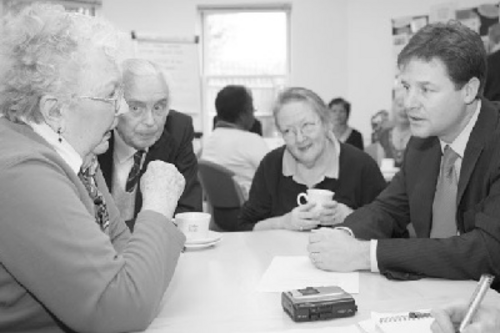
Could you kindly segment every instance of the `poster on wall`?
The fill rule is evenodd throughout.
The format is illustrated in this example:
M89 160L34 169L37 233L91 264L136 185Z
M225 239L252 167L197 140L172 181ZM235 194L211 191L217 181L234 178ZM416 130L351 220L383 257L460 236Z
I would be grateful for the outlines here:
M480 34L486 49L488 49L488 31L490 27L494 24L499 22L499 3L495 4L486 4L480 5L476 7L465 9L461 9L457 10L456 15L456 19L476 32Z
M398 71L397 66L397 57L402 50L408 42L411 37L421 28L428 24L429 16L425 15L417 16L405 17L396 19L392 19L392 25L393 47L393 54L395 73L399 72Z
M447 22L450 20L456 20L457 1L454 2L444 3L431 6L430 9L429 19L429 23L442 22Z
M160 65L164 73L170 88L171 97L171 108L192 116L195 130L201 131L201 85L199 59L199 51L198 36L189 38L157 36L142 33L133 32L132 36L135 46L134 52L136 57L148 59Z

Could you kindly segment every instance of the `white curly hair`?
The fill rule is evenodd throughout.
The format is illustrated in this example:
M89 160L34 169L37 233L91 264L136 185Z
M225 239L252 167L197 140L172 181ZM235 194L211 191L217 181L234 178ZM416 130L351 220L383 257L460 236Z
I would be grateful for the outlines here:
M73 98L79 88L81 75L88 66L86 54L91 50L98 48L102 49L115 63L125 36L104 20L72 12L66 12L63 7L59 5L34 3L15 14L7 14L3 21L3 28L0 37L0 113L12 121L19 122L25 119L39 123L43 121L42 115L39 111L39 102L41 97L48 94L57 96L62 106L71 104Z

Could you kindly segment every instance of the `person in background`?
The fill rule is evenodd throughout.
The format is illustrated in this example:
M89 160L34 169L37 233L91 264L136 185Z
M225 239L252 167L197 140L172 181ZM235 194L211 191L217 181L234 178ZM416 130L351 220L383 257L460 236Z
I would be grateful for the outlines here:
M433 309L431 313L435 320L431 326L432 332L435 333L455 333L457 330L468 308L468 302L461 302L459 303L453 303L441 308ZM471 323L460 333L496 333L500 332L500 307L497 305L481 305L473 317Z
M480 36L458 21L430 24L416 32L398 56L401 83L405 91L405 107L409 117L412 136L407 146L402 166L386 189L370 204L352 213L340 228L312 234L308 248L310 257L316 266L324 270L341 271L370 270L395 279L415 279L426 277L467 280L478 279L485 273L500 277L500 166L500 114L498 108L481 96L486 73L486 53ZM411 222L417 237L406 239L401 237ZM491 288L500 289L497 278Z
M127 332L144 330L156 316L161 300L174 272L185 238L172 222L172 215L184 186L184 179L173 165L158 161L150 164L140 183L145 197L143 207L137 217L136 232L132 235L120 217L97 164L93 170L94 174L80 172L83 161L97 151L105 148L120 109L121 91L121 75L115 59L118 33L110 26L94 17L64 11L64 7L35 3L15 15L7 14L3 21L0 39L0 181L0 332Z
M406 147L407 144L411 136L410 123L404 105L404 90L396 88L392 106L392 126L382 129L377 140L379 141L372 144L366 148L367 153L375 159L380 166L382 159L387 158L394 160L394 166L399 168L402 164Z
M249 199L242 208L238 221L239 230L289 229L294 230L311 230L321 224L332 224L336 221L340 222L355 209L369 203L385 188L386 184L378 166L367 154L351 145L340 143L333 134L328 108L320 97L312 91L304 88L295 87L284 90L279 96L273 109L275 122L285 141L285 145L272 151L265 156L258 168L251 187ZM325 204L323 210L313 210L314 204L310 203L297 207L297 197L299 193L304 192L309 188L326 189L335 192L334 200Z
M331 117L333 124L333 132L335 136L340 142L350 144L362 150L364 149L364 144L362 134L348 125L348 121L350 116L351 108L351 104L343 98L333 98L328 105L328 107L331 113Z
M249 132L250 132L263 136L263 133L262 124L259 119L255 118L252 126L249 130ZM213 119L213 128L214 130L217 126L218 118L217 114Z
M221 165L234 172L236 181L241 187L246 198L256 170L263 157L270 150L262 137L249 131L255 122L253 100L250 90L244 86L238 85L228 85L219 91L215 100L215 106L218 120L215 129L212 134L208 137L204 143L201 155L201 159Z
M371 137L371 143L377 143L379 140L381 132L387 128L390 127L389 116L389 112L386 110L381 110L377 112L371 117L371 126L372 130Z
M496 23L489 27L488 33L489 49L489 54L487 58L487 73L484 90L484 97L492 101L500 101L500 23Z
M124 103L123 108L129 111L119 117L118 124L111 137L108 151L98 157L106 182L119 209L121 215L132 231L135 219L142 206L143 195L137 185L148 164L152 161L159 160L173 164L182 174L186 181L186 186L174 213L202 210L202 189L197 177L198 166L196 156L193 149L194 130L191 117L174 110L170 110L171 97L168 85L160 67L149 60L132 58L124 61L122 65L124 88Z

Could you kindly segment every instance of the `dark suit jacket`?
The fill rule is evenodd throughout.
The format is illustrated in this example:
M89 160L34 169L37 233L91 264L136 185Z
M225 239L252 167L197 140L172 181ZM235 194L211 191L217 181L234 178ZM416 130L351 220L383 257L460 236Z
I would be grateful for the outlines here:
M487 73L484 91L484 97L492 101L500 101L500 51L496 51L488 56L487 61Z
M386 189L370 204L356 211L347 218L344 225L352 230L358 239L378 239L377 255L379 270L388 277L403 278L416 278L420 276L438 277L450 279L478 279L482 273L493 273L497 278L493 286L498 289L500 280L500 131L499 112L489 101L483 100L479 116L470 136L464 153L458 187L456 220L460 235L444 239L430 239L433 200L440 166L441 152L440 144L437 137L411 139L407 147L403 164L401 170ZM405 233L407 225L411 222L418 238L407 239L397 238Z
M164 131L158 141L149 148L140 176L144 173L149 162L155 160L159 160L174 164L183 175L186 181L185 189L179 200L175 213L190 211L202 211L202 193L201 186L197 177L198 168L197 159L193 150L193 146L194 130L191 117L171 109L167 118ZM111 137L108 151L98 157L101 168L107 184L108 188L112 189L113 169L114 137ZM136 198L134 217L136 217L142 206L142 195L138 189ZM133 223L128 223L129 227L133 228Z

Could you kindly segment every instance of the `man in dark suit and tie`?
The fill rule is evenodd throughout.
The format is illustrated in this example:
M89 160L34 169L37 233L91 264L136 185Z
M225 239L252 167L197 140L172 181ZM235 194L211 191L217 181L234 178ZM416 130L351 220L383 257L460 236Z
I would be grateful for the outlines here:
M481 274L490 273L497 277L494 288L500 289L500 113L488 100L481 98L486 72L486 55L480 36L458 22L430 24L417 32L398 56L401 83L405 90L405 105L410 121L413 136L407 147L403 165L388 187L370 204L355 211L335 230L321 230L311 235L308 250L312 262L321 269L337 271L370 270L397 279L413 279L421 277L435 277L451 279L479 279ZM415 228L417 238L406 238L409 223Z
M201 186L197 178L197 159L193 151L194 130L191 117L170 109L170 96L168 86L160 68L155 64L145 59L129 59L123 62L124 101L122 107L129 110L119 117L117 126L110 139L108 151L98 157L103 174L122 216L132 231L135 222L135 218L142 205L142 195L140 190L139 181L149 162L155 160L160 160L173 164L184 175L186 183L184 191L178 202L176 213L190 211L202 211L202 195Z

